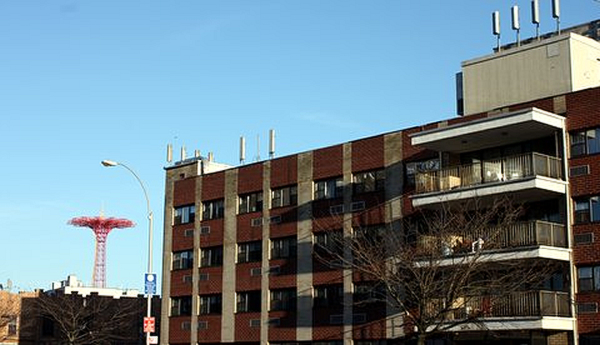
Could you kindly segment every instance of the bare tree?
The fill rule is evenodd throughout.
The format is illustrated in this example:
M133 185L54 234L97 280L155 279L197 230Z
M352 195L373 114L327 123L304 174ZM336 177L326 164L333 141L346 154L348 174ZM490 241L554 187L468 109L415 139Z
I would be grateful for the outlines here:
M510 306L521 300L537 300L529 307L533 313L544 307L542 298L538 298L542 285L550 276L562 268L549 261L537 260L520 260L511 247L540 245L547 236L541 235L531 222L518 222L522 212L522 207L514 207L508 200L502 199L482 205L475 201L455 207L445 205L435 210L418 210L408 217L382 227L358 226L360 215L354 216L352 236L337 236L336 244L325 249L324 261L331 262L332 255L347 268L360 273L374 285L368 301L384 302L391 310L396 310L403 315L403 327L417 339L420 345L433 335L456 329L460 325L469 323L483 326L482 320L489 316L513 316ZM568 313L568 292L562 305L549 313ZM565 235L559 231L558 237Z
M20 309L20 295L11 293L8 291L0 291L0 342L1 342L11 337L16 336L16 323L19 315Z
M75 293L71 294L64 294L60 292L49 294L41 294L37 301L37 308L41 317L57 331L56 337L60 339L65 343L70 345L85 344L107 344L115 342L137 344L139 339L141 323L140 317L143 313L143 305L138 298L127 298L115 299L109 296L101 296L94 294L87 296L82 296Z

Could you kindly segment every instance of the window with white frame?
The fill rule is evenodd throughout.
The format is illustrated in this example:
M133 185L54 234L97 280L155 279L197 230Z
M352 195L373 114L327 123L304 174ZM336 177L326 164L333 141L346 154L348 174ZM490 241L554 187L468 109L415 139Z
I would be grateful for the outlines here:
M184 315L188 316L191 315L192 305L192 296L180 296L178 297L171 297L171 316L180 316Z
M579 291L600 291L600 266L589 266L585 267L578 267L578 281Z
M600 221L600 196L593 196L591 197L581 198L574 201L574 220L575 224L579 224Z
M194 222L195 216L195 205L184 205L186 206L182 206L176 207L174 209L174 217L173 224L176 225L190 223Z
M261 293L260 289L255 291L246 291L238 292L236 298L236 310L239 314L239 312L261 312Z
M338 198L343 196L343 181L341 177L336 177L338 178L333 178L314 182L314 200L327 199Z
M343 297L344 299L343 284L333 284L329 285L314 286L314 308L335 307L339 307L343 306Z
M217 246L213 247L201 248L201 267L206 267L221 266L223 261L223 250L222 246Z
M573 157L590 154L600 153L600 128L595 128L571 133L570 137L571 151L571 156Z
M296 308L296 289L279 289L275 290L271 290L270 295L270 311L294 311Z
M385 289L381 285L377 285L371 282L362 282L354 285L354 292L353 296L355 304L365 304L384 301L386 297Z
M251 241L253 242L239 243L238 246L238 263L255 262L262 260L262 241Z
M296 254L297 241L295 235L290 237L286 237L282 238L271 239L271 251L270 255L271 259L294 258Z
M247 194L239 195L239 203L238 214L242 214L254 212L258 212L262 211L263 207L263 196L262 192L256 192Z
M317 253L322 254L341 254L342 250L343 238L342 230L334 230L330 231L325 231L314 233L313 237L314 245L314 249Z
M193 264L193 251L189 250L185 251L175 252L173 252L172 257L172 270L187 269L192 268Z
M225 200L221 199L216 200L206 201L202 203L203 209L202 219L207 220L223 218L224 216L224 201Z
M293 206L297 204L297 185L292 185L294 186L290 186L274 189L271 192L271 207L274 208L288 206Z
M375 170L357 173L354 174L353 179L353 193L358 194L370 192L380 191L384 190L385 186L385 169L378 169L380 170Z
M200 295L200 315L215 314L220 314L222 309L222 298L220 294L216 294L212 295Z

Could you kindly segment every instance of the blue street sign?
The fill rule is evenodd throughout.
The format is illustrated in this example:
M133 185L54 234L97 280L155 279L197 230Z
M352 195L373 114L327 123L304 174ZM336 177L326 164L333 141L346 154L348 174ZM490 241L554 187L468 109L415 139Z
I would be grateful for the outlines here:
M147 295L155 295L156 293L156 274L152 273L147 273L145 274L144 293Z

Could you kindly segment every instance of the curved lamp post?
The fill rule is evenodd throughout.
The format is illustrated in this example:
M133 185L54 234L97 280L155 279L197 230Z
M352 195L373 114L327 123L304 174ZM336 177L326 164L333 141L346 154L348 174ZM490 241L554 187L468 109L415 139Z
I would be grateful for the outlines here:
M148 240L148 253L147 274L152 274L152 268L153 246L152 242L153 238L153 214L150 206L150 202L148 194L146 189L142 181L136 173L131 168L124 164L119 162L108 160L104 160L100 163L106 167L110 167L121 166L129 171L135 178L138 182L143 191L146 202L147 208L147 216L149 221ZM147 311L146 316L151 317L152 292L148 290L147 297ZM146 344L150 344L150 332L146 332Z

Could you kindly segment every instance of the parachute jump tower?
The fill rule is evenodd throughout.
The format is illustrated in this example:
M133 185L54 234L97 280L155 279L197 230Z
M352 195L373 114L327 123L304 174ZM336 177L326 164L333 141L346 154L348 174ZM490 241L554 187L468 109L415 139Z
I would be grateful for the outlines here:
M93 287L102 288L106 287L106 243L107 237L111 230L127 228L135 226L134 222L130 220L110 217L105 219L103 215L95 217L86 217L88 216L74 218L69 221L68 224L79 227L89 227L94 233L96 238L94 267L93 274Z

